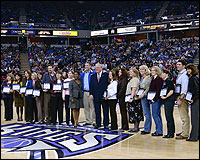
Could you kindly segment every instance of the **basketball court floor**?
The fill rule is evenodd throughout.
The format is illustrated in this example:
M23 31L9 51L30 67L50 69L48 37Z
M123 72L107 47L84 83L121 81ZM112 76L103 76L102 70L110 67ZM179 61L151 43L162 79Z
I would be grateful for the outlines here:
M1 159L69 159L141 159L199 159L199 142L189 142L185 140L175 140L175 138L166 139L161 137L154 137L150 134L146 135L141 135L140 132L136 133L131 133L127 131L123 132L117 131L109 131L102 128L98 129L95 129L91 126L82 126L85 120L84 111L85 110L81 109L79 120L80 124L76 129L71 124L70 126L62 125L30 124L25 124L25 121L17 121L16 111L14 106L14 119L11 121L4 121L4 104L1 100ZM175 128L177 134L181 131L181 121L177 107L174 108ZM164 108L162 107L161 111L162 115L164 136L167 131L165 115L164 114ZM117 107L118 125L120 127L121 117L118 105ZM155 125L152 119L152 128L151 132L155 132ZM140 122L140 130L143 130L144 122ZM130 128L133 128L133 124L129 124ZM65 112L63 108L63 113L65 118Z

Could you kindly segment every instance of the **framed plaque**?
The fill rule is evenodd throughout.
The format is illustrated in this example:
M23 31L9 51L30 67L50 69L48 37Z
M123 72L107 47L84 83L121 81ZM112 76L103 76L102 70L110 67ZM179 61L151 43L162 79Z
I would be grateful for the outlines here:
M8 93L9 95L10 91L10 87L5 87L7 86L3 87L3 93Z
M13 84L12 89L15 90L20 90L20 84Z
M62 85L60 84L53 84L53 90L56 91L61 91Z
M33 96L40 96L40 90L33 90Z
M43 86L44 90L49 90L50 88L50 83L44 83L44 88Z
M148 92L147 97L148 100L153 100L154 96L155 98L156 92Z

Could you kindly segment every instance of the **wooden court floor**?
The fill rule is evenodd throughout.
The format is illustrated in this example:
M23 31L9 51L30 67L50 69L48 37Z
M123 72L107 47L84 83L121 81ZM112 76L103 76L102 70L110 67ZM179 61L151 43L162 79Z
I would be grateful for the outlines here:
M142 135L138 132L133 136L115 144L108 147L91 152L80 155L73 156L67 158L74 159L199 159L199 142L190 142L183 140L175 140L175 138L169 139L165 139L161 137L152 137L150 134L146 135ZM22 153L18 152L6 152L7 149L1 148L1 159L27 159L27 153L25 152ZM4 121L4 105L2 100L1 102L1 125L9 124L14 123L25 123L24 121L20 122L17 121L15 107L14 108L14 119L11 121ZM181 122L177 106L174 108L175 128L177 134L181 131ZM166 121L164 113L164 109L163 106L161 111L162 115L163 125L163 131L165 135L167 131L166 126ZM48 156L45 158L53 159L57 158L54 151L48 150ZM80 122L85 121L84 111L85 110L81 109L79 120ZM118 106L117 108L118 124L120 129L120 119L121 118ZM151 132L155 132L155 125L153 120L152 122L152 128ZM143 131L144 122L141 122L140 126ZM134 124L129 124L130 128L132 128ZM65 116L65 111L63 111L63 112ZM67 159L66 157L61 159ZM130 133L126 131L125 133Z

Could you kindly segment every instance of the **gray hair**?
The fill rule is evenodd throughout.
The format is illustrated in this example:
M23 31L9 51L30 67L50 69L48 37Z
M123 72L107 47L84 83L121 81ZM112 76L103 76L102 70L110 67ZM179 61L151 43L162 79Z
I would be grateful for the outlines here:
M102 64L98 63L96 63L95 66L97 65L102 68Z

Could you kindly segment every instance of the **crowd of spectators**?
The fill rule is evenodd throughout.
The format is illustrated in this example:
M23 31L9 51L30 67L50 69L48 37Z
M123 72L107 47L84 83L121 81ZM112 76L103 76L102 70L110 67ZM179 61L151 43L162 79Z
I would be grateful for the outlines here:
M28 48L28 54L30 66L30 70L33 72L41 72L45 73L47 70L47 66L50 64L54 66L55 71L60 70L64 71L75 70L84 70L84 65L86 61L90 61L92 65L92 70L97 62L102 63L105 70L110 70L112 69L117 70L122 67L128 69L133 66L137 68L141 65L146 64L149 68L156 64L160 68L167 68L176 76L175 62L179 59L185 59L189 63L193 63L194 58L197 53L199 53L199 39L196 37L186 39L166 39L153 43L154 42L149 43L145 40L142 40L129 43L115 43L108 45L91 45L90 50L86 51L82 49L78 46L71 46L58 48L56 47L51 48L46 45L39 45L41 46L33 45ZM1 80L5 79L5 75L9 72L14 73L20 72L20 66L19 47L15 47L11 45L10 47L1 46L1 63Z
M189 63L193 63L194 57L199 51L199 38L194 37L187 39L167 39L161 40L155 43L149 43L145 40L138 41L129 43L122 43L118 44L116 43L109 45L91 45L90 51L84 51L74 46L58 48L50 48L46 46L42 48L33 46L29 48L29 60L31 68L31 71L40 71L45 72L48 65L50 64L54 66L56 70L61 70L65 71L72 70L84 70L84 64L86 61L90 61L94 70L94 64L98 62L103 64L105 70L109 70L114 69L118 70L121 67L128 69L129 67L134 66L138 69L139 65L145 64L149 67L152 67L154 65L158 65L162 69L163 67L168 69L176 75L175 68L175 64L178 59L185 59Z
M17 45L16 47L11 45L9 46L2 46L1 44L1 80L4 80L6 77L7 73L12 73L14 74L20 72L20 55L19 48Z
M76 69L73 67L77 67L77 64L78 66L80 62L79 61L82 56L81 53L81 48L75 46L63 47L60 48L56 47L50 48L49 46L45 45L42 46L44 47L38 47L34 45L32 45L32 46L28 48L28 54L31 70L32 71L36 71L36 72L40 71L43 72L47 71L47 66L50 64L54 66L55 68L55 70L61 69L62 70L67 70Z

